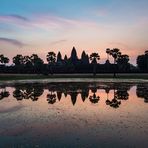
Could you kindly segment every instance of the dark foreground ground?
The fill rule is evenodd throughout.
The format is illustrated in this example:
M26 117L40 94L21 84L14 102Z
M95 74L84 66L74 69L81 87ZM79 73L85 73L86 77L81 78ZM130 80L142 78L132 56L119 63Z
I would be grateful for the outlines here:
M114 78L113 74L98 74L94 77L93 74L58 74L48 75L32 74L0 74L0 81L11 80L22 80L39 79L45 79L60 78L107 78L105 79L111 78L118 79L116 78L121 79L141 79L148 80L148 74L146 73L141 73L139 74L135 73L129 74L131 73L127 73L125 74L116 74L116 77Z

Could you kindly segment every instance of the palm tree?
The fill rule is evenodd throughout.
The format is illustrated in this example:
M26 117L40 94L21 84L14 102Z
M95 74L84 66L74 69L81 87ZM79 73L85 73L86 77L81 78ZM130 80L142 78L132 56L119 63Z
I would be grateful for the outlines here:
M100 59L100 57L98 53L92 53L90 56L90 60L93 62L91 62L93 65L93 75L95 76L96 75L96 71L97 61L101 60Z
M52 66L55 64L56 60L56 54L53 52L48 52L48 53L46 57L49 65L50 73L53 74Z
M112 49L108 48L106 49L107 57L108 62L109 61L109 57L111 50Z
M116 48L115 48L111 50L110 51L110 55L113 57L114 61L114 77L116 77L116 69L115 65L117 61L117 60L121 55L120 49Z
M96 102L97 104L100 99L100 97L98 96L96 96L95 92L93 95L89 97L90 102L94 103L95 104Z

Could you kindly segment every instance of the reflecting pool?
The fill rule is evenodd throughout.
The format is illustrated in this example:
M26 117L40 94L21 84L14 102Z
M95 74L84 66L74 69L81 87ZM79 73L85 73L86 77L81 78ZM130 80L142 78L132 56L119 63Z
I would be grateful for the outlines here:
M0 147L6 148L17 147L25 148L36 147L69 148L84 148L113 147L146 148L148 147L148 83L99 83L95 82L83 83L78 82L68 83L57 83L17 83L6 85L0 85Z

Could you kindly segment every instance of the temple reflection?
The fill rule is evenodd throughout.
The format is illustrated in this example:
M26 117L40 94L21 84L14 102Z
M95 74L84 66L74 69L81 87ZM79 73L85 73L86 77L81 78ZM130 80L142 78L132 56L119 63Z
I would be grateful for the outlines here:
M120 83L106 83L108 84L100 83L51 83L47 84L39 83L35 83L31 84L16 84L10 87L14 88L14 90L12 94L14 98L18 101L24 100L26 99L30 99L33 101L37 101L44 94L44 90L47 90L46 99L48 104L54 104L57 102L62 101L60 100L64 98L66 99L69 95L71 100L72 105L75 105L78 99L78 95L80 100L81 98L84 103L87 98L91 103L95 104L99 103L100 99L104 99L104 103L108 106L112 107L113 108L118 108L122 105L122 101L125 101L129 99L129 92L132 87L136 85L134 84ZM148 104L148 84L138 84L137 86L136 93L139 98L144 98L144 102ZM0 100L1 100L10 96L10 94L8 90L7 91L5 86L1 86L0 89ZM101 98L99 94L99 90L104 90L105 98Z

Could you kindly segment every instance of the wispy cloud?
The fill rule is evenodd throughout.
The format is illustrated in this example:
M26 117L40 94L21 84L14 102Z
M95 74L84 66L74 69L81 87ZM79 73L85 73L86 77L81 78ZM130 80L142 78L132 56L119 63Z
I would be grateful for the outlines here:
M26 46L26 44L25 44L20 41L15 39L5 38L0 37L0 42L14 45L14 46L21 47Z
M0 15L0 22L5 21L22 21L29 22L29 19L25 17L20 15L11 14L9 15Z
M70 18L60 17L55 15L47 14L35 14L29 17L31 18L29 19L26 17L19 15L12 14L10 15L0 15L0 22L2 23L6 23L18 25L18 27L33 28L40 28L45 30L60 29L68 29L80 27L91 28L91 27L95 28L98 27L98 24L92 21L86 20L68 19Z
M51 42L50 45L53 45L60 44L68 41L64 39L63 40L59 40Z
M130 49L130 47L126 44L119 42L111 42L108 44L116 47L114 48L119 47Z

